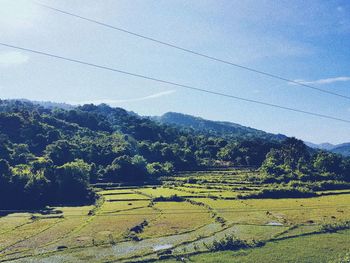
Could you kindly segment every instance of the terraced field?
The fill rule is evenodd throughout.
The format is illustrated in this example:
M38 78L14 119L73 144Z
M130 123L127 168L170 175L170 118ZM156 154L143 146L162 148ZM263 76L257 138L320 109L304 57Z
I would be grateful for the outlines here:
M282 257L275 250L283 251L283 258L288 259L288 252L292 262L327 262L345 254L350 248L350 230L343 229L328 231L324 226L340 224L350 220L350 194L348 190L330 191L319 192L319 196L310 198L262 199L237 199L238 195L242 196L261 190L265 185L255 185L244 180L246 174L253 171L233 171L201 172L180 175L163 179L163 185L153 185L141 187L125 187L101 186L97 188L100 198L95 206L67 207L53 207L44 211L10 211L0 217L0 262L119 262L152 261L169 258L170 263L177 258L186 261L188 256L196 262L254 262L261 256L261 262L281 262L277 259ZM212 243L224 238L231 235L237 239L256 244L266 243L263 247L250 248L236 252L207 253ZM327 256L313 256L317 252L326 247ZM288 246L295 246L294 250L287 250ZM295 256L298 250L301 256Z

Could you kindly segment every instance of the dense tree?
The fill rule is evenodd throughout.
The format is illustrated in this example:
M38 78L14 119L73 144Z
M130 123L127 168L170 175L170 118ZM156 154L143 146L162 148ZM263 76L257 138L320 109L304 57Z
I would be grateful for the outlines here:
M61 166L57 167L56 172L57 191L58 199L63 201L70 202L85 200L89 192L87 191L90 178L90 172L91 166L82 160L75 160L75 161L67 163Z
M0 159L0 178L9 178L10 174L11 174L10 169L10 168L9 164L7 160Z
M146 160L140 155L136 155L132 157L125 155L116 158L111 165L107 166L104 176L106 180L114 182L132 182L139 183L145 181L147 178Z
M302 141L295 138L287 138L282 144L281 150L278 152L282 155L280 157L282 158L284 163L289 166L292 170L299 168L303 165L307 163L310 159L310 155L306 145Z
M47 146L45 151L48 157L57 165L62 165L65 163L73 161L77 156L77 147L66 140L59 140Z
M0 132L1 132L7 135L15 142L20 140L20 134L22 126L24 121L20 114L14 113L0 113Z
M324 173L333 173L338 174L342 172L342 164L343 160L342 160L341 156L328 152L320 151L315 157L313 163L314 168Z
M332 180L343 180L348 181L350 169L350 161L336 154L323 151L319 151L315 153L311 153L310 151L303 142L294 138L288 138L276 149L271 149L262 165L260 169L269 177L266 178L270 181L285 181L283 182L294 180L309 181Z
M174 168L172 164L173 163L167 162L163 164L158 162L154 162L154 163L147 164L147 171L151 176L156 177L171 175L174 171Z

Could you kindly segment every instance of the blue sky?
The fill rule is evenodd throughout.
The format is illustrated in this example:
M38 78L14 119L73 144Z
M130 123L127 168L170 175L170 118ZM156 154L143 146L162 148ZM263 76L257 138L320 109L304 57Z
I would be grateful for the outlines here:
M43 3L181 46L247 66L280 75L290 79L303 81L316 87L350 96L350 0L315 1L232 0L228 1L220 0L106 0L102 1L84 0L39 0ZM350 120L350 101L272 79L162 46L109 29L50 11L25 0L0 0L0 41L29 48L45 51L158 78L230 94L320 113ZM131 110L143 115L159 115L168 111L182 112L210 119L230 121L275 133L281 133L317 143L324 142L340 143L350 141L350 124L333 121L201 93L87 67L36 55L0 47L0 98L22 98L73 103L104 102Z

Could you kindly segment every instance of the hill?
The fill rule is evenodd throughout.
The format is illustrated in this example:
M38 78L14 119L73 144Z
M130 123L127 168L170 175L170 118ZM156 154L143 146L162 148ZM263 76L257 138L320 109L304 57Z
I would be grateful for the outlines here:
M221 121L217 121L207 120L202 118L184 114L172 112L169 112L159 117L155 117L154 119L162 123L169 124L173 124L181 127L194 129L194 130L202 132L206 132L210 134L214 134L220 136L235 138L243 138L248 139L257 138L270 140L281 141L287 138L285 135L279 134L273 134L269 133L256 129L240 125L236 123Z

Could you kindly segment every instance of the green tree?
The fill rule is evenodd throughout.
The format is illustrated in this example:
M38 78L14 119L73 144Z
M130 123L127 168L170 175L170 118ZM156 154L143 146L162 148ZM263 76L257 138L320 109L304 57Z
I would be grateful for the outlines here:
M338 155L328 152L320 151L322 152L317 153L314 159L313 164L314 168L323 173L330 173L341 174L342 172L342 158Z
M0 160L0 206L1 208L1 204L6 201L4 200L9 200L10 187L11 171L8 161L1 159Z
M57 192L59 200L68 201L84 201L89 193L88 189L89 183L90 165L86 163L82 160L75 160L75 161L67 163L61 166L56 169Z
M27 198L26 197L26 202L32 207L39 207L43 205L48 201L47 198L48 191L50 190L50 182L44 175L43 171L39 171L39 172L30 175L24 187L24 194Z
M74 160L76 156L77 146L74 145L70 143L66 140L59 140L47 146L45 151L48 157L53 161L55 165L62 165L65 163L70 162Z
M112 164L107 167L105 173L104 178L116 182L126 182L139 183L147 179L147 175L148 175L146 167L147 164L145 159L142 156L138 155L131 157L127 155L122 156L118 157L112 162Z
M166 176L170 175L174 172L174 168L172 164L169 162L163 163L155 162L153 163L147 164L147 170L150 175L156 177L162 176Z

